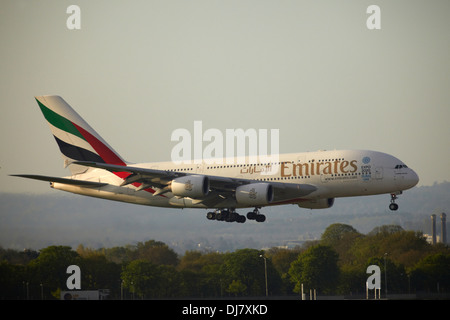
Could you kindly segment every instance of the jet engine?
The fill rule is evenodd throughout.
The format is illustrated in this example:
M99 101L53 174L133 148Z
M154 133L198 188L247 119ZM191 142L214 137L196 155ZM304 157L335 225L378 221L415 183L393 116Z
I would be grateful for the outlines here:
M298 206L303 208L318 209L323 209L332 207L334 203L334 198L324 198L320 199L312 199L298 203Z
M266 205L272 202L273 198L273 188L270 184L264 183L255 183L239 186L236 190L236 195L235 193L237 203L239 204L251 206L257 206Z
M194 199L198 198L202 198L208 195L209 191L209 181L208 177L204 176L196 175L185 176L176 178L172 180L171 187L171 191L175 196L182 197L189 197Z

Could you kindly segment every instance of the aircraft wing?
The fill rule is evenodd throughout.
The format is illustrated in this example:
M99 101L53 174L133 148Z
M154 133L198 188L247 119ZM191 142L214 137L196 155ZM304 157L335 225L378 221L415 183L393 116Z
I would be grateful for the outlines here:
M142 183L141 189L149 187L157 187L161 191L156 191L154 195L161 194L168 191L167 187L173 179L183 176L192 175L203 175L205 174L194 174L186 172L182 172L143 168L82 161L75 161L74 164L103 169L113 172L125 172L132 173L123 181L122 186L132 183ZM241 178L235 178L219 176L206 175L209 181L211 193L204 199L198 200L203 203L212 206L225 201L232 196L238 186L254 183L261 183L259 181ZM274 192L273 203L287 201L303 197L313 192L318 189L314 185L306 184L297 184L277 182L266 182L271 184Z
M106 183L103 183L88 181L81 180L71 179L56 177L37 175L10 175L12 176L25 178L43 181L60 183L63 184L74 185L82 187L93 187L91 188L100 187L106 185Z
M136 182L146 184L153 186L159 187L159 188L167 186L173 179L178 177L188 175L184 172L175 172L162 170L142 168L127 166L115 165L102 163L82 161L74 161L73 164L97 168L103 169L112 172L126 172L131 173L124 181L121 185L122 186Z

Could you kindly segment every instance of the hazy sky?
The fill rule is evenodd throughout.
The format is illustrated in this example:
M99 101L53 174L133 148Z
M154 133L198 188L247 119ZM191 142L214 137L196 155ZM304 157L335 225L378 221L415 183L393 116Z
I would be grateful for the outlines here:
M170 141L172 131L178 128L193 130L194 120L203 120L203 128L280 129L280 152L298 152L325 149L372 149L393 154L417 171L421 179L419 185L429 185L436 181L450 180L450 125L450 1L360 1L207 0L121 1L0 0L0 92L2 97L0 123L0 192L50 192L47 183L8 177L8 173L29 173L62 176L70 174L64 169L58 148L34 99L34 95L57 94L62 96L129 162L170 161L170 153L176 143ZM69 16L65 11L70 4L78 4L81 10L81 30L69 30L65 24ZM371 3L381 7L381 30L368 30L366 9Z

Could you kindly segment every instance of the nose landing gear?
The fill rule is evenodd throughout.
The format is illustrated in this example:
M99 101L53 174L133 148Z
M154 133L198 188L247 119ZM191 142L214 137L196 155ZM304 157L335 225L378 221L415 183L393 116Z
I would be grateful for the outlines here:
M398 198L396 193L392 193L391 196L391 198L389 208L390 210L394 211L398 210L399 207L398 204L395 203L395 200L399 199ZM401 194L400 192L399 194Z

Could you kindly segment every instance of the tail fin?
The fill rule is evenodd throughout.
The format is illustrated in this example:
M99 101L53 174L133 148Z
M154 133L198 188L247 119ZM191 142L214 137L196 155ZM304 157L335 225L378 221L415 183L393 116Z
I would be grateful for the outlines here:
M52 133L60 149L66 167L74 161L93 161L93 162L127 166L125 162L118 153L113 150L87 122L71 108L69 104L60 97L51 95L52 96L39 96L35 97L40 108L50 127ZM86 171L86 167L76 165L72 165L68 168L75 174Z

